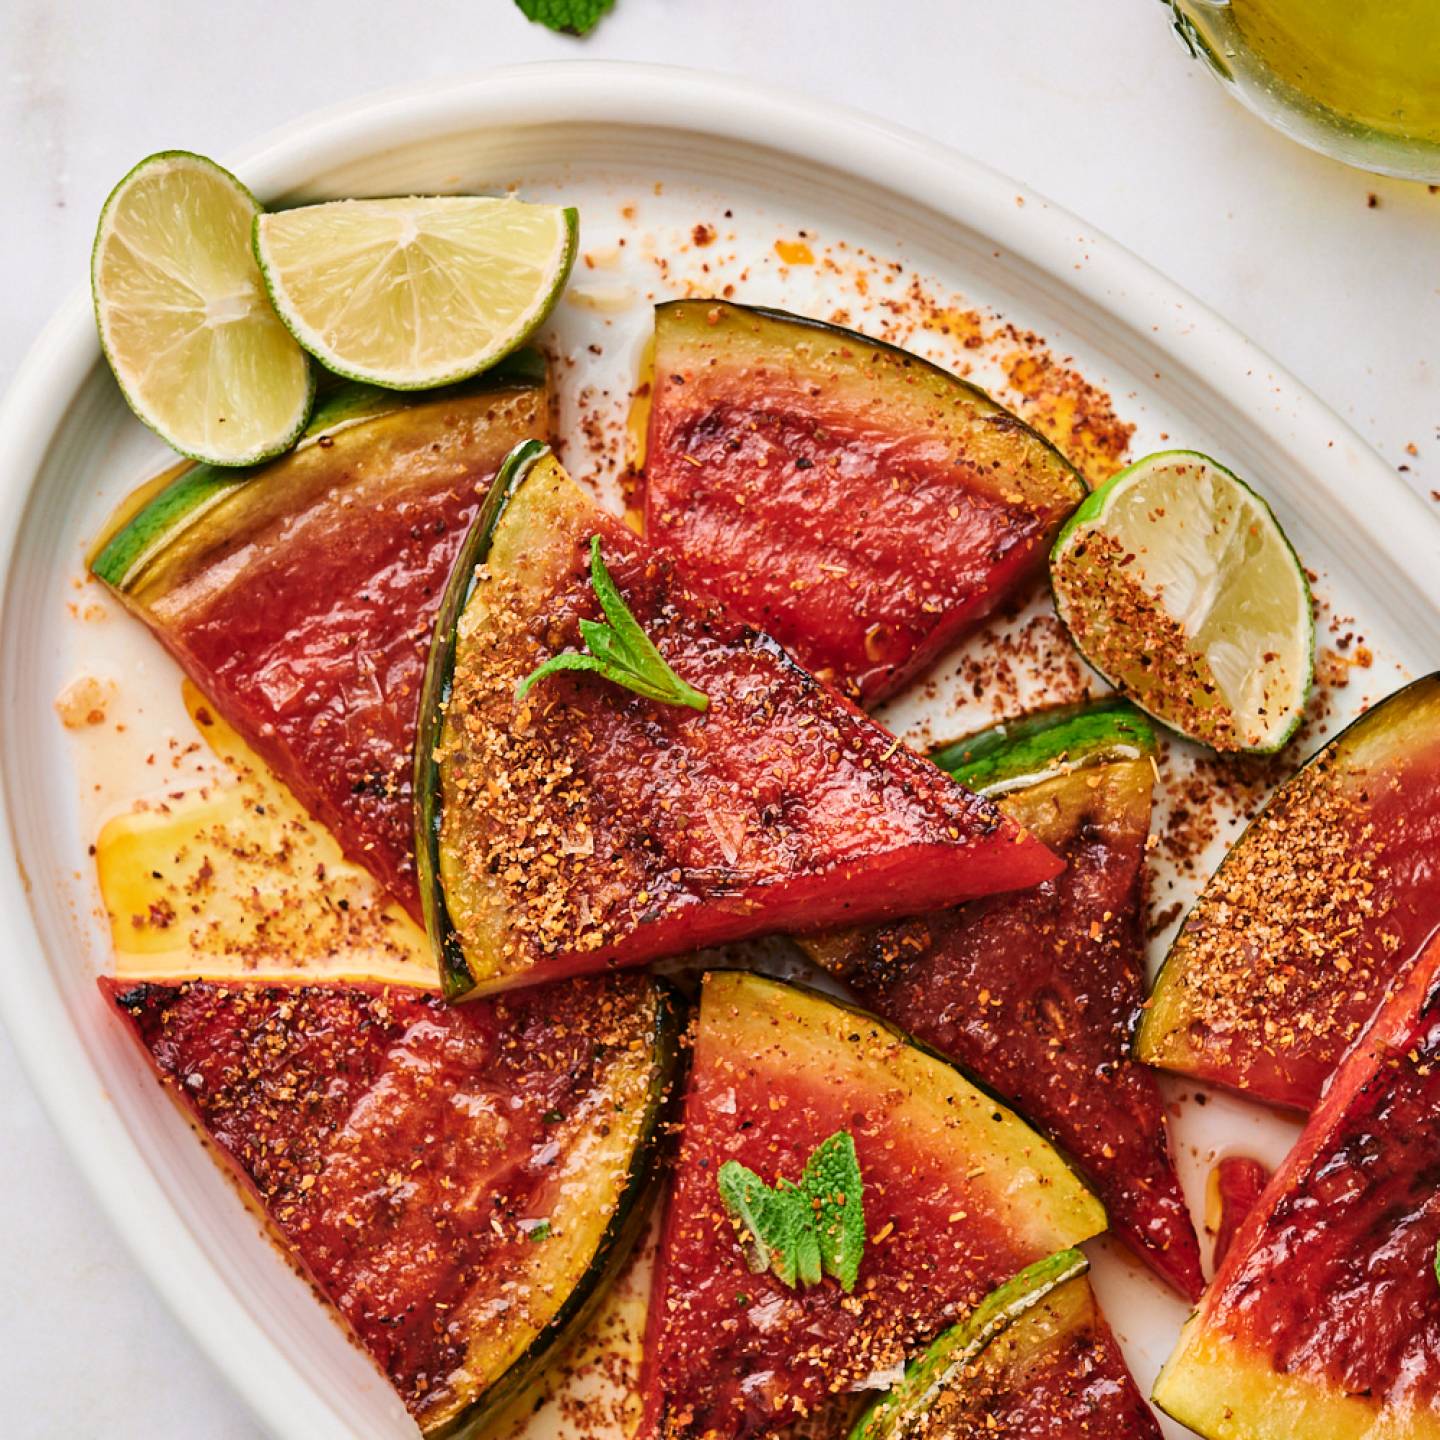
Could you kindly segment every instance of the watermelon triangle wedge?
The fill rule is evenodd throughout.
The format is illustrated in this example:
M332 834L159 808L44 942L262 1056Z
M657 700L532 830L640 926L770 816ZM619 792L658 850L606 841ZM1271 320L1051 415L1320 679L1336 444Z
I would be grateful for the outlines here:
M1325 745L1273 795L1228 853L1192 907L1159 974L1137 1038L1137 1055L1148 1064L1233 1089L1249 1097L1309 1113L1331 1074L1393 983L1440 925L1440 673L1414 680L1369 709Z
M1067 1250L1037 1262L994 1291L964 1321L941 1334L907 1369L903 1378L859 1417L848 1440L907 1440L918 1435L941 1440L1000 1440L1007 1436L1041 1440L1160 1440L1160 1428L1133 1380L1086 1277L1087 1263L1081 1251Z
M683 1112L683 1131L661 1237L645 1349L642 1436L652 1440L741 1440L775 1433L848 1391L886 1387L914 1351L978 1306L989 1292L1025 1266L1102 1230L1104 1211L1045 1140L948 1066L875 1018L804 989L750 974L715 972L704 981ZM817 1147L839 1133L853 1140L861 1193L845 1193L843 1209L862 1206L864 1244L854 1276L825 1268L813 1284L787 1284L773 1263L757 1272L754 1238L727 1207L719 1181L723 1165L741 1164L772 1188L801 1180Z
M646 536L676 558L691 579L788 647L805 666L868 706L892 694L1037 573L1063 521L1085 496L1085 482L1052 445L979 389L918 356L844 328L781 312L701 299L663 303L656 308L654 366L644 467Z
M793 661L775 642L690 585L674 563L592 502L543 446L528 445L510 457L468 538L436 622L417 750L422 893L448 994L454 996L666 957L766 933L810 931L921 911L1051 878L1063 862L990 803L971 794ZM703 708L659 700L587 669L567 668L522 686L542 665L592 663L603 613L597 585L610 586L665 666L703 699ZM609 580L597 582L597 555Z
M141 491L121 509L90 563L94 574L152 631L213 705L355 861L419 919L413 843L412 751L433 618L460 545L500 464L517 442L547 433L545 367L537 355L524 351L475 383L412 396L346 384L321 403L297 448L267 465L243 470L190 466Z
M1067 861L1064 872L1033 889L876 927L809 939L804 948L867 1007L951 1059L1020 1112L1066 1152L1106 1206L1114 1234L1192 1303L1204 1288L1198 1242L1170 1151L1163 1102L1155 1075L1131 1056L1132 1037L1144 1000L1144 867L1152 797L1154 736L1133 707L1103 704L1045 712L946 748L938 757L968 779L1001 791L999 806Z
M276 1236L384 1374L427 1437L470 1435L511 1400L576 1330L641 1229L664 1099L677 1048L674 1015L664 990L639 975L580 981L459 1007L405 987L99 983L161 1081L214 1146L214 1154L262 1209Z
M1293 1149L1242 1223L1208 1291L1155 1385L1155 1402L1182 1423L1211 1440L1380 1440L1433 1440L1440 1435L1440 1046L1440 940L1433 940L1341 1064Z

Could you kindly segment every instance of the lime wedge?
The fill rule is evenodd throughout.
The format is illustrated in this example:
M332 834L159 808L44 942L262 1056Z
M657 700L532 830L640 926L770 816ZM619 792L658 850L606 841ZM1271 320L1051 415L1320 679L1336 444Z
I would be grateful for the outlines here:
M1217 750L1269 753L1281 748L1299 724L1312 678L1313 628L1311 596L1302 566L1268 505L1240 479L1214 461L1196 452L1170 451L1149 456L1117 475L1086 499L1058 536L1050 559L1056 610L1085 658L1102 676L1162 723Z
M566 280L575 254L578 226L575 210L494 197L447 197L338 201L257 217L254 245L273 305L300 344L328 368L348 377L395 389L415 389L450 383L482 372L524 342L548 316Z
M286 451L304 429L314 394L309 360L285 330L268 303L249 242L258 203L233 175L203 156L172 150L143 159L113 190L102 209L92 255L92 285L100 343L124 395L138 416L181 454L216 465L249 465Z

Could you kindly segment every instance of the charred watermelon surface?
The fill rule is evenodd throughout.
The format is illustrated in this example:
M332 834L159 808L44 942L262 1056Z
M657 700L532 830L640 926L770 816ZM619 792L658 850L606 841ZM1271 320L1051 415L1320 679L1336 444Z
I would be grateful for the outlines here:
M1233 1088L1275 1104L1308 1111L1317 1102L1324 1082L1399 974L1440 923L1440 675L1414 682L1356 720L1278 791L1231 851L1193 907L1166 961L1139 1034L1138 1053L1145 1062Z
M806 990L751 975L720 972L704 981L673 1187L663 1225L646 1342L642 1436L718 1440L772 1434L855 1389L883 1388L908 1355L979 1305L990 1290L1031 1262L1092 1235L1104 1226L1103 1210L1043 1139L948 1066L875 1019ZM863 1189L845 1204L863 1203L865 1245L850 1287L827 1272L812 1284L787 1284L773 1266L756 1273L753 1239L726 1207L718 1184L722 1166L734 1161L773 1186L799 1180L818 1144L842 1132L852 1139Z
M1436 1250L1440 1239L1440 942L1433 942L1342 1064L1295 1147L1251 1211L1156 1386L1155 1400L1178 1420L1213 1440L1427 1440L1440 1435L1440 1283Z
M955 1061L1031 1121L1069 1155L1105 1204L1113 1230L1163 1278L1193 1302L1203 1285L1198 1244L1170 1153L1163 1104L1155 1076L1131 1056L1131 1041L1144 998L1143 869L1150 818L1153 771L1148 759L1087 766L1006 794L1000 807L1067 861L1065 871L1035 888L887 925L814 939L805 945L813 957L847 984L864 1005Z
M521 1385L582 1311L612 1261L618 1261L643 1216L639 1201L675 1041L667 1002L650 980L628 977L529 991L515 998L448 1009L436 996L397 988L102 984L158 1073L258 1199L269 1221L389 1380L427 1436L469 1433L471 1427Z
M989 802L972 795L796 665L777 644L686 584L670 561L592 503L546 452L521 474L502 476L500 502L477 525L444 609L429 676L421 754L434 776L422 784L421 843L433 907L430 920L451 995L649 960L762 933L809 930L909 913L1051 878L1062 862ZM576 654L601 613L593 583L591 545L598 535L605 564L625 604L676 675L705 697L706 709L659 702L584 670L548 674L521 697L518 686L539 666L561 652Z
M653 387L645 460L645 514L648 539L677 558L688 577L790 649L805 666L869 705L892 693L1037 572L1061 524L1086 494L1083 480L1051 445L978 389L914 355L847 330L775 311L696 299L657 306Z
M355 386L320 413L302 447L253 473L187 471L128 520L98 555L93 568L156 635L223 716L337 840L348 857L368 870L418 919L420 912L413 856L412 757L423 675L436 611L463 538L505 455L522 439L543 435L547 421L543 380L495 382L409 401Z

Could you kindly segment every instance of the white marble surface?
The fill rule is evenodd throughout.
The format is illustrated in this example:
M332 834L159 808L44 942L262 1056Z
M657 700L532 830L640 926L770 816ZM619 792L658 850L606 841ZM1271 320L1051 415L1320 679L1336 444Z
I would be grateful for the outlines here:
M412 7L366 0L184 0L0 0L0 193L7 195L0 342L0 387L7 383L48 314L84 277L94 218L109 186L141 155L177 145L219 155L307 111L390 85L447 79L508 61L586 56L700 64L857 106L939 138L1031 184L1144 256L1237 324L1316 390L1424 494L1440 486L1440 193L1346 170L1289 144L1243 113L1175 46L1155 0L998 0L623 0L592 39L577 43L530 26L508 0ZM0 1234L5 1241L0 1313L0 1433L11 1440L102 1434L109 1440L255 1440L259 1430L153 1296L82 1186L0 1034Z

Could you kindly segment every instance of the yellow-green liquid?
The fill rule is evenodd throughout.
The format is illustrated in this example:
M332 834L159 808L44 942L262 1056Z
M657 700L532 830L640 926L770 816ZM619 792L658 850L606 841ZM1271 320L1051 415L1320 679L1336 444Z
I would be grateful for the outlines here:
M1230 0L1231 23L1252 55L1278 79L1341 117L1390 135L1440 144L1440 0Z

